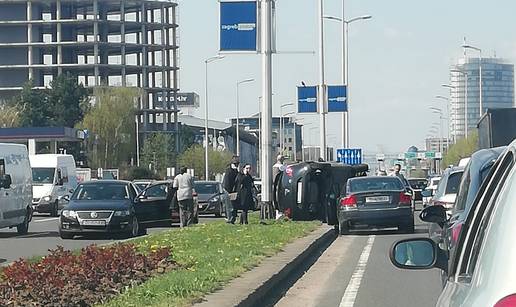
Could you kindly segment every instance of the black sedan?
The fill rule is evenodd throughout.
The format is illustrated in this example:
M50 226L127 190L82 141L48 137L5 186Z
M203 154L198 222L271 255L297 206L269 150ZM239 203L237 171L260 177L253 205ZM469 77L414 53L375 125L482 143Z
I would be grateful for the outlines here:
M144 233L147 227L166 225L170 226L173 220L174 210L172 203L173 195L170 182L156 183L139 194L137 193L138 189L131 182L115 180L101 180L81 183L77 188L62 211L60 216L59 231L60 237L64 239L71 239L77 235L85 235L95 233L123 234L133 237Z
M200 214L213 214L217 217L224 215L225 211L229 202L229 196L227 192L223 189L222 184L216 181L195 181L194 187L197 197L198 209Z
M412 197L398 177L373 176L375 177L359 177L349 179L346 186L346 195L340 199L340 205L338 209L338 217L340 234L346 234L353 226L360 225L364 225L378 227L397 227L401 230L411 233L414 233L414 221L412 201Z

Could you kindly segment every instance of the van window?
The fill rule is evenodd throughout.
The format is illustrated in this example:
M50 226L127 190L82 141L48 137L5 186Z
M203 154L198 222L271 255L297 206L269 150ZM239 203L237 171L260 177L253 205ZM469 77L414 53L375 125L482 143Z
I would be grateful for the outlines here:
M54 180L55 168L33 168L32 171L33 183L36 184L53 184Z
M0 159L0 176L2 176L6 174L5 165L5 161L4 159Z
M63 167L61 170L61 174L63 182L64 183L68 183L68 172L66 167Z

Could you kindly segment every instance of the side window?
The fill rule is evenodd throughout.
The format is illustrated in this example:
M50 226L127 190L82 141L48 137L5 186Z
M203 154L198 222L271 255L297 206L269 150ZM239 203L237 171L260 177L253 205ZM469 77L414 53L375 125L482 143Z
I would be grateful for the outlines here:
M467 167L466 171L464 173L458 192L457 197L454 208L454 211L461 211L465 210L465 208L469 191L471 180L471 168Z
M5 165L5 161L4 159L0 159L0 176L4 176L6 173Z
M68 183L69 179L68 176L68 172L66 167L65 167L61 169L61 176L62 174L63 183Z
M460 260L459 274L470 278L474 272L478 258L485 236L487 227L491 218L494 206L502 186L506 179L514 164L514 157L512 152L508 152L503 158L499 167L493 175L488 185L485 190L481 190L484 194L479 204L474 213L467 217L466 223L468 229L464 242L458 242L465 245L463 254Z
M147 189L145 195L150 198L150 197L157 198L166 198L167 196L167 185L165 184L160 184L162 185L157 185Z
M135 189L133 185L129 185L128 190L129 190L128 192L130 193L128 193L131 200L134 200L136 196L136 194Z

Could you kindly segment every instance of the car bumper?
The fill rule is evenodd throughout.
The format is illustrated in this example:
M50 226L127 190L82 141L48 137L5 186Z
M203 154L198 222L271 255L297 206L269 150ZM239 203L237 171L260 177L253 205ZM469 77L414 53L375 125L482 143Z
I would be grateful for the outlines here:
M82 225L78 220L74 219L66 218L62 216L60 217L59 231L62 233L84 234L91 233L125 233L130 232L132 228L131 221L132 217L114 217L104 226L100 226Z
M32 203L32 208L34 212L43 213L50 213L52 210L55 203L53 202L49 203L42 202L38 203Z
M344 223L344 222L352 224L363 224L373 226L388 226L393 227L401 224L408 223L413 221L413 209L410 207L396 207L398 208L386 209L367 209L345 210L339 210L338 214L339 222Z

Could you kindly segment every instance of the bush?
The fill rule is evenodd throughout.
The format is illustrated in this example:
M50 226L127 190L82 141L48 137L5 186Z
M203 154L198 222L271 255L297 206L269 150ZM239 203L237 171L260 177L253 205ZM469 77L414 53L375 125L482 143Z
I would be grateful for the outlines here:
M0 280L0 306L91 306L95 304L106 302L108 299L116 296L128 288L142 283L154 275L167 272L178 267L170 257L170 250L166 248L156 249L146 254L138 253L132 244L118 244L105 248L91 246L84 248L77 254L59 247L55 250L51 250L49 255L45 257L40 261L32 263L26 260L20 260L4 268Z

